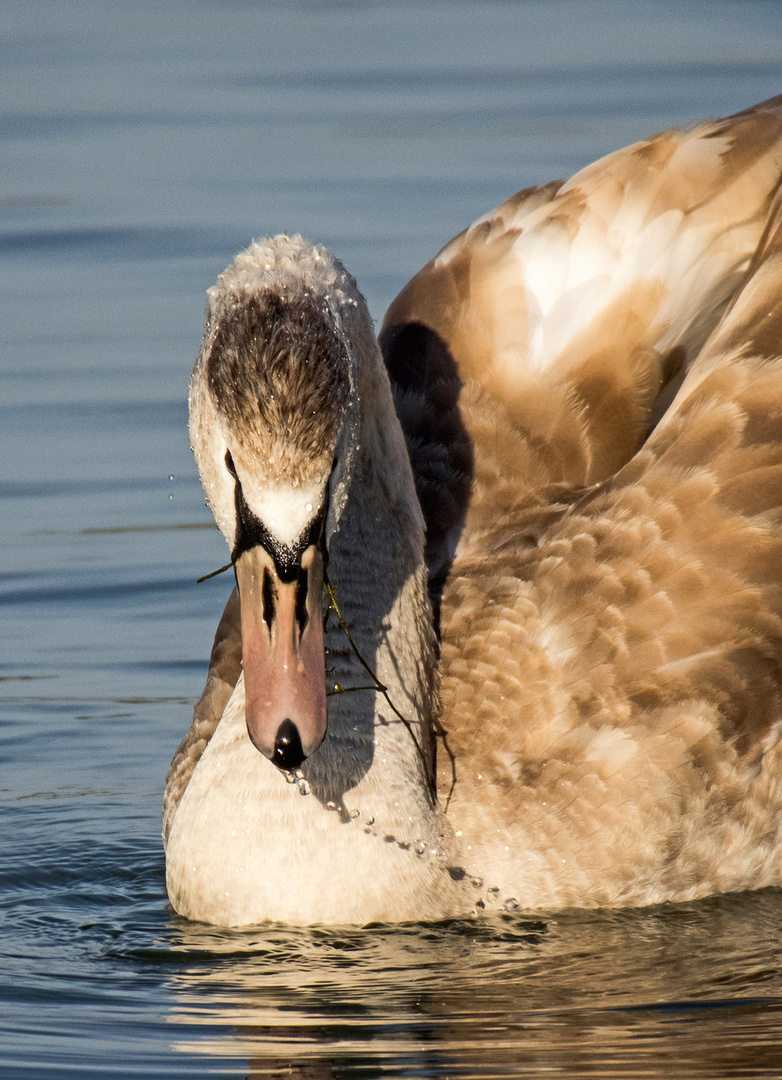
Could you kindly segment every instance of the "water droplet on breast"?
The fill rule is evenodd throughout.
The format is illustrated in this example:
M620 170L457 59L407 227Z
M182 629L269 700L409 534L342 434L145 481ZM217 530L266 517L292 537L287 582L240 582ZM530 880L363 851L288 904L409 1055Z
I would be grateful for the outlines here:
M296 785L301 795L308 795L311 790L310 786L300 768L295 770L281 770L287 783Z

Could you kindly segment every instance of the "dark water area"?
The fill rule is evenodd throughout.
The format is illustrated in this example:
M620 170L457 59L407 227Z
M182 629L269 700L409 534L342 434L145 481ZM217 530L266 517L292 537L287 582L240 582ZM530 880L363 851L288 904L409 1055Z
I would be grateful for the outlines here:
M165 894L159 815L165 775L202 685L213 632L229 585L223 577L196 586L195 579L225 562L226 550L204 505L186 434L186 386L200 338L206 287L251 237L288 230L327 244L356 275L377 321L403 283L456 232L520 187L571 174L592 159L666 126L734 111L782 91L782 6L775 0L651 3L550 0L463 2L197 2L5 1L0 28L0 551L0 1075L4 1077L467 1077L774 1077L782 1075L782 894L772 891L639 911L516 915L430 926L226 931L186 923L171 912Z

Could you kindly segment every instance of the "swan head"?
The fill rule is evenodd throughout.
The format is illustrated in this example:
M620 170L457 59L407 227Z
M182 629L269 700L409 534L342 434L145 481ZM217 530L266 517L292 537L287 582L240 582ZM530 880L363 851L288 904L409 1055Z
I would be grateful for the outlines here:
M372 328L367 310L351 276L324 248L311 246L299 237L278 237L253 244L224 272L210 291L206 327L190 390L191 441L208 502L229 545L240 597L246 722L249 736L256 748L282 770L295 771L325 738L327 721L322 603L323 575L329 537L338 526L356 443L358 399L350 328L356 319Z

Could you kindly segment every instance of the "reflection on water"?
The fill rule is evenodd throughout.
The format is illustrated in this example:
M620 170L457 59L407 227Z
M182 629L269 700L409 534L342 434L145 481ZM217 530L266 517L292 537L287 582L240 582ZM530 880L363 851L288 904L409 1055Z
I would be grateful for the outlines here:
M172 1043L179 1052L244 1059L251 1077L281 1075L307 1077L407 1075L504 1077L545 1072L568 1076L660 1075L665 1063L676 1066L676 1076L726 1077L768 1074L782 1062L782 948L779 940L782 894L769 890L749 897L722 897L690 905L610 913L565 913L547 919L506 914L490 919L392 928L226 931L175 921L161 950L122 950L137 961L172 964Z

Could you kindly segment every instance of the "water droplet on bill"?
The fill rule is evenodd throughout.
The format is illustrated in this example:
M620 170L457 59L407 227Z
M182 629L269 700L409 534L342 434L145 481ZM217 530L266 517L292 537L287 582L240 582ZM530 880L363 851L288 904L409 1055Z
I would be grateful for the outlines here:
M308 795L311 790L310 786L301 769L283 771L283 774L287 783L296 785L301 795Z

